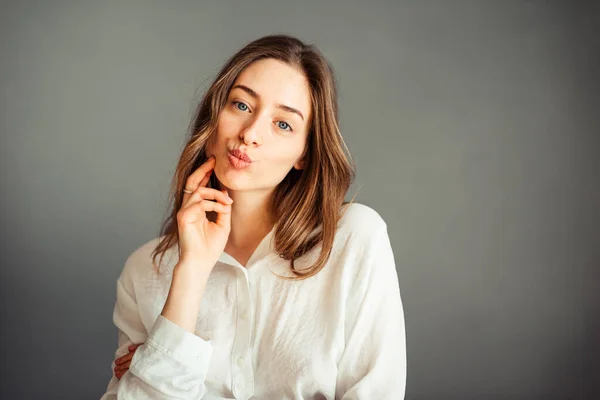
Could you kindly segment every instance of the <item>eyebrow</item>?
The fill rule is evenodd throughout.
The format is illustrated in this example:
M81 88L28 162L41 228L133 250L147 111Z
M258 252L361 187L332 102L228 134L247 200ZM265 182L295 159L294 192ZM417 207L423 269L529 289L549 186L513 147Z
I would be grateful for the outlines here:
M252 89L244 85L238 84L233 87L232 90L236 88L238 88L244 91L248 94L254 98L260 98L259 94ZM280 104L276 104L276 108L282 109L289 112L294 113L300 116L303 121L304 121L304 117L300 111L292 107L286 105Z

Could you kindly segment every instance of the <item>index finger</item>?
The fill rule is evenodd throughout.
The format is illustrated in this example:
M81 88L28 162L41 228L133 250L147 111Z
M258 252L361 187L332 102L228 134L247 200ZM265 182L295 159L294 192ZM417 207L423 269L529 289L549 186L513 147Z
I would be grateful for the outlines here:
M187 179L184 188L193 192L201 186L206 186L209 177L211 172L214 167L215 163L215 158L216 157L212 156L192 173ZM183 192L183 203L187 202L186 201L192 193Z

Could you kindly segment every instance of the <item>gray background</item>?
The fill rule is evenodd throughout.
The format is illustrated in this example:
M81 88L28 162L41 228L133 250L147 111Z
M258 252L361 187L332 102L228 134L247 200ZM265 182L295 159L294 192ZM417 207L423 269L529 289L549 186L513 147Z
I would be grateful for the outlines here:
M0 19L1 81L1 222L1 399L92 399L101 397L111 375L110 367L118 334L112 322L116 280L129 253L156 235L166 211L167 192L194 106L223 62L246 42L266 34L284 32L317 44L335 67L340 87L341 127L359 169L349 195L359 190L357 201L375 208L387 222L395 253L406 316L408 352L407 399L590 399L599 395L600 229L599 100L599 7L592 2L518 1L286 2L252 1L3 2Z

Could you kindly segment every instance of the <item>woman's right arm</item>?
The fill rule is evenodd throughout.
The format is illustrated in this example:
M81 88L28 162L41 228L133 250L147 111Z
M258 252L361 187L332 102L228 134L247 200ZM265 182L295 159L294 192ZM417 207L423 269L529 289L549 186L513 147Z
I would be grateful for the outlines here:
M211 343L194 334L203 294L211 271L227 243L231 227L231 205L233 201L228 195L226 190L218 190L206 187L215 165L215 158L211 157L187 178L182 204L177 214L179 261L174 270L169 293L162 311L148 334L144 344L138 347L131 361L128 371L118 381L114 374L114 361L112 379L102 400L117 399L200 399L205 391L205 379L213 349ZM120 332L119 347L115 359L125 354L129 345L144 342L142 333L143 329L134 293L130 257L118 282L117 289L117 299L113 319ZM207 212L214 212L218 215L213 222L207 218Z
M200 399L205 391L204 382L212 354L211 344L194 334L200 303L208 276L197 271L207 270L187 263L180 263L175 267L168 298L162 311L147 336L140 318L128 266L117 282L117 299L112 319L119 330L119 342L115 358L127 353L129 344L145 342L136 351L127 372L118 380L114 374L114 361L112 365L113 376L101 400L128 399Z

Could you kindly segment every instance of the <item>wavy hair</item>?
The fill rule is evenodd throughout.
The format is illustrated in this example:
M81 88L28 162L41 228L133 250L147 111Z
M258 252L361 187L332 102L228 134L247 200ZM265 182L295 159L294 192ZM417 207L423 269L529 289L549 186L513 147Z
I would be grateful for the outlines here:
M309 127L307 144L304 152L305 166L302 170L291 169L284 179L275 188L268 205L269 211L274 218L274 246L279 257L290 261L291 277L279 277L291 280L302 280L317 274L325 265L331 253L338 224L345 196L355 177L355 168L353 160L340 132L338 121L337 89L332 67L317 48L288 35L269 35L250 42L229 59L222 68L202 99L190 124L188 138L181 155L172 181L169 198L175 202L161 228L159 243L152 253L153 265L160 254L160 264L166 251L179 242L176 215L182 205L184 185L191 174L207 160L205 149L207 142L216 132L220 112L225 107L229 92L239 74L253 62L268 58L279 60L299 69L306 76L310 89L312 112ZM308 268L296 271L294 261L321 243L320 255L314 264ZM212 173L209 186L219 188L219 184Z

